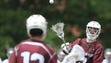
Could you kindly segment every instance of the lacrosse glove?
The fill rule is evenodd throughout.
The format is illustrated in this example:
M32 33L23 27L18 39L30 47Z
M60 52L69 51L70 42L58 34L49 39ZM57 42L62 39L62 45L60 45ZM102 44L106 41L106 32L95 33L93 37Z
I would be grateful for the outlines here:
M69 54L71 50L70 43L68 41L67 43L63 43L61 46L62 49L65 54Z

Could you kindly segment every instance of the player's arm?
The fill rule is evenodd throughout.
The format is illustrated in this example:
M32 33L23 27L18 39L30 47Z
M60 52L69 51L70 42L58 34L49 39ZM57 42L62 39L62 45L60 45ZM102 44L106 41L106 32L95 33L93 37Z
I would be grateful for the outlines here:
M82 39L80 38L79 38L74 41L70 43L70 46L72 49L74 45L79 44Z
M17 49L18 51L17 47L15 47L12 54L10 55L9 59L9 63L16 63L16 62L17 58L16 60L17 53Z
M94 63L102 63L102 62L104 58L104 52L102 47L99 47L96 51L94 55L93 62Z
M51 61L50 59L50 63L57 63L57 56L56 51L52 56Z
M62 48L64 53L67 54L69 54L74 45L79 44L79 43L81 39L79 37L78 39L72 42L73 43L68 43L68 42L64 44L64 42L61 46L61 48Z
M10 55L9 59L9 63L16 63L16 57L14 52Z

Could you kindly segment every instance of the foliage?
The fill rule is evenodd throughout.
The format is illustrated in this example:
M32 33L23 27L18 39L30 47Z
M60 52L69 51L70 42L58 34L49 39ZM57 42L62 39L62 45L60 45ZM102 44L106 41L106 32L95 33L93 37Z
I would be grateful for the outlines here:
M26 38L26 32L25 34L26 31L24 26L25 20L27 16L29 13L25 11L17 10L18 11L8 10L1 10L0 13L0 19L1 17L0 22L0 42L1 48L0 46L1 49L0 50L3 52L5 52L5 55L4 53L0 53L0 56L5 57L5 56L7 52L6 53L7 48L12 47L14 47L15 44L19 43L19 41L25 38Z

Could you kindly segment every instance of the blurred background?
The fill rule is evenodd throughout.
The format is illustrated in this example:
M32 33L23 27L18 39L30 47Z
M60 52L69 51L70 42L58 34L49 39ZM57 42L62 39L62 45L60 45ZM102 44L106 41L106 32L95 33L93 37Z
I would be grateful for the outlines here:
M27 39L28 37L26 32L25 23L26 20L30 15L35 14L42 14L47 19L48 23L48 29L47 36L45 40L47 43L48 44L56 50L58 50L59 49L61 44L63 43L61 39L59 39L55 33L50 29L52 25L57 23L58 22L64 22L65 24L64 31L65 35L65 39L67 42L71 42L75 40L76 38L81 37L79 38L85 37L85 31L86 25L89 21L94 20L99 21L102 27L102 31L98 39L102 44L103 44L104 48L111 48L111 6L111 0L75 0L54 0L54 2L50 3L49 0L0 0L0 56L3 60L4 59L8 56L6 56L7 50L8 48L12 47L12 48L21 41Z

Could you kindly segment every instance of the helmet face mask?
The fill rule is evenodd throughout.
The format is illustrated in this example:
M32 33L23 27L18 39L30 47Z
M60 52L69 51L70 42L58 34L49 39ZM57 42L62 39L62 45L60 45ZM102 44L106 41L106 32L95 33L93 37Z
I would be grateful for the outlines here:
M90 34L98 34L99 30L98 28L88 27L88 30Z
M98 22L94 21L92 21L88 23L86 29L86 34L88 39L92 40L96 40L99 35L101 31L101 26Z
M109 48L105 50L105 55L104 53L105 59L106 59L111 61L111 49Z
M31 37L30 30L33 29L37 29L35 28L40 29L43 31L43 40L45 38L47 29L47 22L45 18L46 17L41 16L43 15L37 14L35 15L31 15L26 21L27 35L28 33L29 37Z

